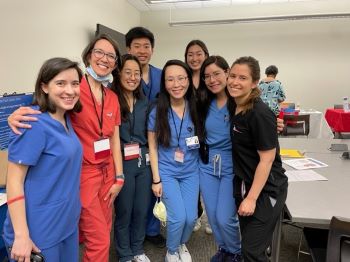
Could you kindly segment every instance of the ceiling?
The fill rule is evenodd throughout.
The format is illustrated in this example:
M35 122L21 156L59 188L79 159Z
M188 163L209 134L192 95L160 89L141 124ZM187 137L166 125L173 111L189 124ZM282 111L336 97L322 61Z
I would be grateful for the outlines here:
M220 7L238 5L260 4L279 3L297 2L316 1L327 1L325 0L128 0L128 2L140 11L165 10L170 9L174 10L175 9L197 8L216 7Z

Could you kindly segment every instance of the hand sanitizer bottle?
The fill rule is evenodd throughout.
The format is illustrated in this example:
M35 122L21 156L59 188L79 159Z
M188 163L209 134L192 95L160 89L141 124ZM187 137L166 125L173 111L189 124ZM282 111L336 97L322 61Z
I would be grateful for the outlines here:
M343 97L343 108L344 112L350 112L349 103L348 97Z

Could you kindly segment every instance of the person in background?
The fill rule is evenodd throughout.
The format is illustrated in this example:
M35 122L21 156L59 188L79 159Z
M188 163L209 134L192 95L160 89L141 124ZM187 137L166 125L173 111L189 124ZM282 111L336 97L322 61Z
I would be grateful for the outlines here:
M234 195L238 209L242 240L242 254L245 262L268 261L265 251L271 243L274 229L283 208L287 195L288 180L285 174L279 153L279 146L276 128L276 116L261 99L258 84L260 76L260 69L258 61L252 57L241 57L234 62L230 70L227 82L229 94L235 100L228 106L232 117L231 134L235 175L234 184Z
M154 101L157 97L160 89L161 69L158 68L151 65L150 62L153 53L155 42L154 36L152 32L147 29L143 27L134 27L129 30L125 35L126 45L128 53L133 55L137 57L141 64L142 68L142 79L141 81L142 89L145 95L150 102Z
M162 72L160 93L157 105L150 111L148 122L148 137L150 157L153 179L152 189L156 197L161 197L166 207L167 213L167 253L165 259L166 262L188 262L192 261L191 256L185 244L189 239L193 229L197 216L197 208L199 189L198 149L199 145L200 130L198 130L196 105L194 97L194 90L191 72L187 64L179 60L169 60L165 65Z
M142 72L140 63L136 57L130 54L122 55L120 70L119 84L118 82L114 91L118 94L122 121L120 128L120 133L121 145L123 156L123 168L125 175L125 182L121 191L114 202L115 211L114 232L114 240L118 256L120 262L130 261L141 262L150 262L149 258L145 254L143 248L148 208L151 197L151 183L152 179L148 157L148 151L146 131L146 126L148 107L148 101L142 91L140 82L142 76Z
M192 80L195 88L198 89L200 81L200 69L204 61L209 55L208 49L203 41L199 40L191 40L187 45L185 51L185 62L190 68L192 72ZM198 201L198 217L195 224L194 231L198 231L201 227L202 223L201 224L201 219L204 213L202 205L200 195ZM208 222L205 227L205 232L212 235L212 230Z
M11 247L10 254L11 261L30 261L31 251L42 253L46 261L73 261L79 261L78 225L80 212L79 185L82 157L82 147L72 127L69 112L80 112L82 108L79 100L80 94L80 82L82 78L82 73L77 63L64 58L54 58L47 60L42 66L36 79L33 107L43 113L37 116L38 121L32 124L32 128L23 130L21 135L12 134L8 150L9 158L6 187L8 212L4 225L3 236L7 247Z
M82 58L86 67L86 74L80 85L81 91L80 98L84 109L79 113L70 113L73 127L83 146L83 161L80 182L80 195L82 206L79 225L79 238L84 247L82 261L108 261L109 256L110 234L112 223L112 213L113 203L124 183L124 178L119 134L120 116L120 110L117 95L106 86L113 87L116 83L115 79L119 77L117 65L120 57L118 46L109 35L103 34L94 38L83 51ZM15 127L30 128L31 124L19 122L21 121L36 121L36 117L24 115L29 114L37 114L41 112L23 107L11 114L8 120L10 126L15 132L19 132Z
M269 107L275 114L275 115L279 115L280 109L280 103L284 101L286 98L284 90L280 81L276 79L276 77L278 73L278 68L274 65L270 65L265 69L266 78L260 81L259 83L259 87L261 91L261 98Z
M142 70L142 76L141 85L144 93L149 102L155 102L159 94L161 77L161 69L155 67L149 64L153 53L155 41L153 33L144 27L134 27L127 32L125 36L128 53L137 57L141 64ZM153 207L156 202L156 198L152 193L148 214L145 239L159 248L165 247L166 239L160 234L160 222L153 214Z
M209 56L209 52L207 47L203 41L199 40L191 40L187 45L185 51L185 61L188 65L192 71L192 75L193 83L195 88L198 89L200 81L200 70L203 63L205 59Z
M232 158L232 146L230 138L230 118L227 106L227 97L226 90L229 65L223 57L219 56L209 56L204 62L200 71L201 83L196 93L199 100L198 99L200 124L200 128L205 130L205 141L206 154L200 148L201 156L201 160L199 161L200 175L200 188L208 217L218 249L217 253L211 258L210 262L221 262L228 261L232 262L241 261L241 249L239 223L236 211L237 211L233 194L233 186L232 181L234 177Z

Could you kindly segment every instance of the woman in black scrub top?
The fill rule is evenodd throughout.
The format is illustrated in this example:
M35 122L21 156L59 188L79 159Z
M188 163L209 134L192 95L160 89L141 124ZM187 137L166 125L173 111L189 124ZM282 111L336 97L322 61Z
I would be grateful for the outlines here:
M229 108L232 114L231 136L233 144L233 157L235 173L234 188L236 204L238 210L242 239L242 254L245 262L269 261L264 252L271 243L274 229L287 197L287 189L288 183L279 153L279 147L276 124L276 116L260 98L260 92L257 86L260 76L260 69L258 61L252 57L241 57L234 62L230 70L227 83L228 92L235 101L230 101Z

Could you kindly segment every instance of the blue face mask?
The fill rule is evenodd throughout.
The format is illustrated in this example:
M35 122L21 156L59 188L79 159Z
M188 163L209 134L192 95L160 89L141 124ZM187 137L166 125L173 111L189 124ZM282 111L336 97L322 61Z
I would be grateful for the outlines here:
M109 75L105 76L98 76L92 68L93 67L89 66L86 68L86 72L97 81L101 83L104 87L109 87L110 85L113 81L113 77L111 73Z

